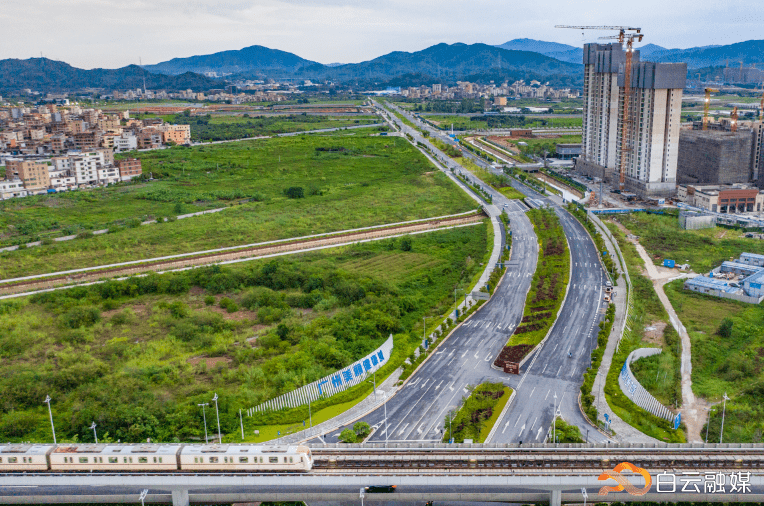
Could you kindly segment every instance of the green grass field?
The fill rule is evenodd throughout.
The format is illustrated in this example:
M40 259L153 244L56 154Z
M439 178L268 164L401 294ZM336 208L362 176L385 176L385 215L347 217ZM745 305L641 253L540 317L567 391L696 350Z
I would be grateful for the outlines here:
M678 263L688 262L693 270L700 273L709 271L729 258L738 258L741 253L746 252L764 254L764 241L744 238L744 232L719 227L697 230L683 230L679 227L677 215L673 214L659 215L640 213L632 213L618 218L624 226L640 237L639 241L653 257L656 264L662 264L663 258L674 259Z
M764 310L761 306L717 298L684 290L682 279L665 285L666 293L690 337L692 345L692 370L693 392L715 404L711 411L709 431L709 442L719 442L722 412L720 403L725 392L732 400L727 402L723 442L761 442L764 429L764 405L761 400L764 393ZM729 318L733 324L729 336L721 335L719 328L724 318Z
M548 117L514 116L503 115L493 116L487 116L476 114L468 116L452 115L422 114L422 118L434 124L442 130L449 130L452 123L454 130L484 130L490 128L539 128L562 127L581 127L582 121L580 115L568 118Z
M0 253L0 278L5 278L234 245L238 245L463 212L475 207L470 199L408 143L356 133L349 135L302 136L140 153L144 173L159 179L106 188L0 201L0 225L4 245L102 228L115 231L105 235ZM136 221L228 206L223 212L165 223L133 227ZM303 187L304 198L287 198L283 192L290 187Z
M608 403L612 410L625 421L644 433L665 442L684 442L685 436L683 430L674 431L670 423L654 416L637 406L622 393L618 381L618 376L621 368L629 353L636 349L646 347L660 347L664 350L659 356L637 360L632 366L634 374L647 390L668 407L672 407L676 401L681 402L680 377L680 364L681 346L678 334L668 325L669 319L649 279L640 273L639 269L644 264L634 245L627 241L623 232L611 223L605 222L618 243L627 265L632 283L632 311L631 330L625 331L619 349L615 354L606 381L605 392ZM650 338L645 329L654 325L666 326L665 330L656 338Z
M161 275L153 275L0 302L0 355L5 365L0 372L0 382L6 407L0 415L0 436L6 441L50 441L47 410L38 397L50 394L59 441L92 441L91 421L97 422L100 441L198 441L203 435L201 413L195 405L219 394L221 423L226 441L240 441L238 409L250 407L331 373L372 351L393 333L396 347L388 365L377 376L379 381L401 364L421 342L423 314L446 314L453 304L453 288L467 284L481 271L489 236L487 222L474 226L367 243L291 256ZM307 407L244 418L247 440L261 441L281 430L301 428L308 415ZM356 402L372 388L366 384L313 404L314 424L328 418Z

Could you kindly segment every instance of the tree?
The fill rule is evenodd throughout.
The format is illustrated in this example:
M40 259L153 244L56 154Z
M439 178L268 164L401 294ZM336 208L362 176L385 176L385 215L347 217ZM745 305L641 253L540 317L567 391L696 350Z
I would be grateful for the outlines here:
M339 441L345 443L355 443L356 441L356 433L351 429L346 429L341 432L341 433L339 437Z
M368 423L361 421L354 423L353 430L359 440L365 439L370 433L371 429Z
M731 337L732 330L733 326L733 322L730 317L725 317L721 322L717 330L717 334L722 337L727 338Z
M402 251L411 251L412 249L412 242L410 238L408 237L404 237L401 241L401 245L400 247Z

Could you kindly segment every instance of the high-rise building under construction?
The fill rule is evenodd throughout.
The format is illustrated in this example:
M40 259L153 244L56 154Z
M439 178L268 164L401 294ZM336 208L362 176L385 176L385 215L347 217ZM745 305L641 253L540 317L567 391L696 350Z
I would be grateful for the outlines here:
M602 177L608 182L620 180L621 157L625 157L624 172L625 189L643 196L667 196L675 193L682 94L686 79L687 64L668 64L639 61L639 51L633 51L630 85L629 112L625 130L622 123L625 97L625 52L620 44L585 44L584 49L584 73L583 153L576 168L586 174Z

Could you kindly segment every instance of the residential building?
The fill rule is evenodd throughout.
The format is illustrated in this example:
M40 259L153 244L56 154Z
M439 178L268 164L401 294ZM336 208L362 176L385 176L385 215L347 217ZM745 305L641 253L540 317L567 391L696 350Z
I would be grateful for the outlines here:
M165 124L160 127L162 134L162 141L165 143L171 142L177 145L182 145L190 142L190 125L177 125Z
M753 130L741 129L736 132L717 130L686 129L681 131L679 141L679 153L677 175L677 181L681 184L718 184L747 183L755 180L752 165L752 153L754 149L755 134ZM758 169L756 175L758 179Z
M641 62L639 51L632 52L632 69L630 79L629 119L626 123L626 136L623 140L623 115L625 96L625 52L620 44L585 44L584 49L584 97L582 154L575 166L579 172L609 180L620 179L621 162L623 157L625 188L642 196L669 196L675 191L679 138L682 92L685 85L687 68L684 63L672 64Z
M104 167L97 170L98 180L99 184L113 184L122 181L120 172L119 167L111 166Z
M141 163L139 159L131 158L127 158L125 159L121 159L116 162L119 169L120 176L122 181L127 181L139 176L142 174L142 168Z
M17 178L23 183L24 188L30 192L47 189L50 185L49 170L51 164L49 160L42 161L38 160L12 159L10 158L6 160L6 178L10 179Z
M137 143L138 149L156 149L162 146L163 132L152 128L147 128L137 133Z
M99 170L105 166L103 153L94 151L92 152L77 154L71 154L68 156L70 169L74 174L78 185L95 185L99 183Z
M76 149L83 150L88 150L101 146L101 136L99 131L95 130L74 134L74 144Z
M631 100L629 106L629 120L626 124L626 139L619 138L616 154L616 168L621 167L621 158L626 156L625 173L625 188L643 196L670 196L675 193L681 117L682 96L686 81L687 65L683 63L634 62L632 66L631 79ZM619 106L618 129L620 133L623 123L622 113L624 98L624 71L619 71Z
M28 191L24 187L24 182L17 178L11 178L13 179L0 180L0 200L18 197L23 197L28 195Z
M131 133L127 132L122 132L122 134L113 138L113 148L115 153L137 149L138 145L137 139L135 135Z

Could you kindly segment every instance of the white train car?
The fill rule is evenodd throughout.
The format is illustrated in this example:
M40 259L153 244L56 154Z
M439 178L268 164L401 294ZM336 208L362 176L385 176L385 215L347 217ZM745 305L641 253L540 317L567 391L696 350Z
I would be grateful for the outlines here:
M45 471L49 469L48 464L48 454L55 449L55 445L37 444L7 444L5 445L0 445L0 472L29 471Z
M178 456L182 446L178 444L148 444L84 444L58 445L50 455L50 469L56 471L153 471L178 470Z
M310 450L307 446L270 446L239 444L207 444L205 445L185 445L180 453L180 469L184 471L219 471L306 472L312 470L312 458Z

